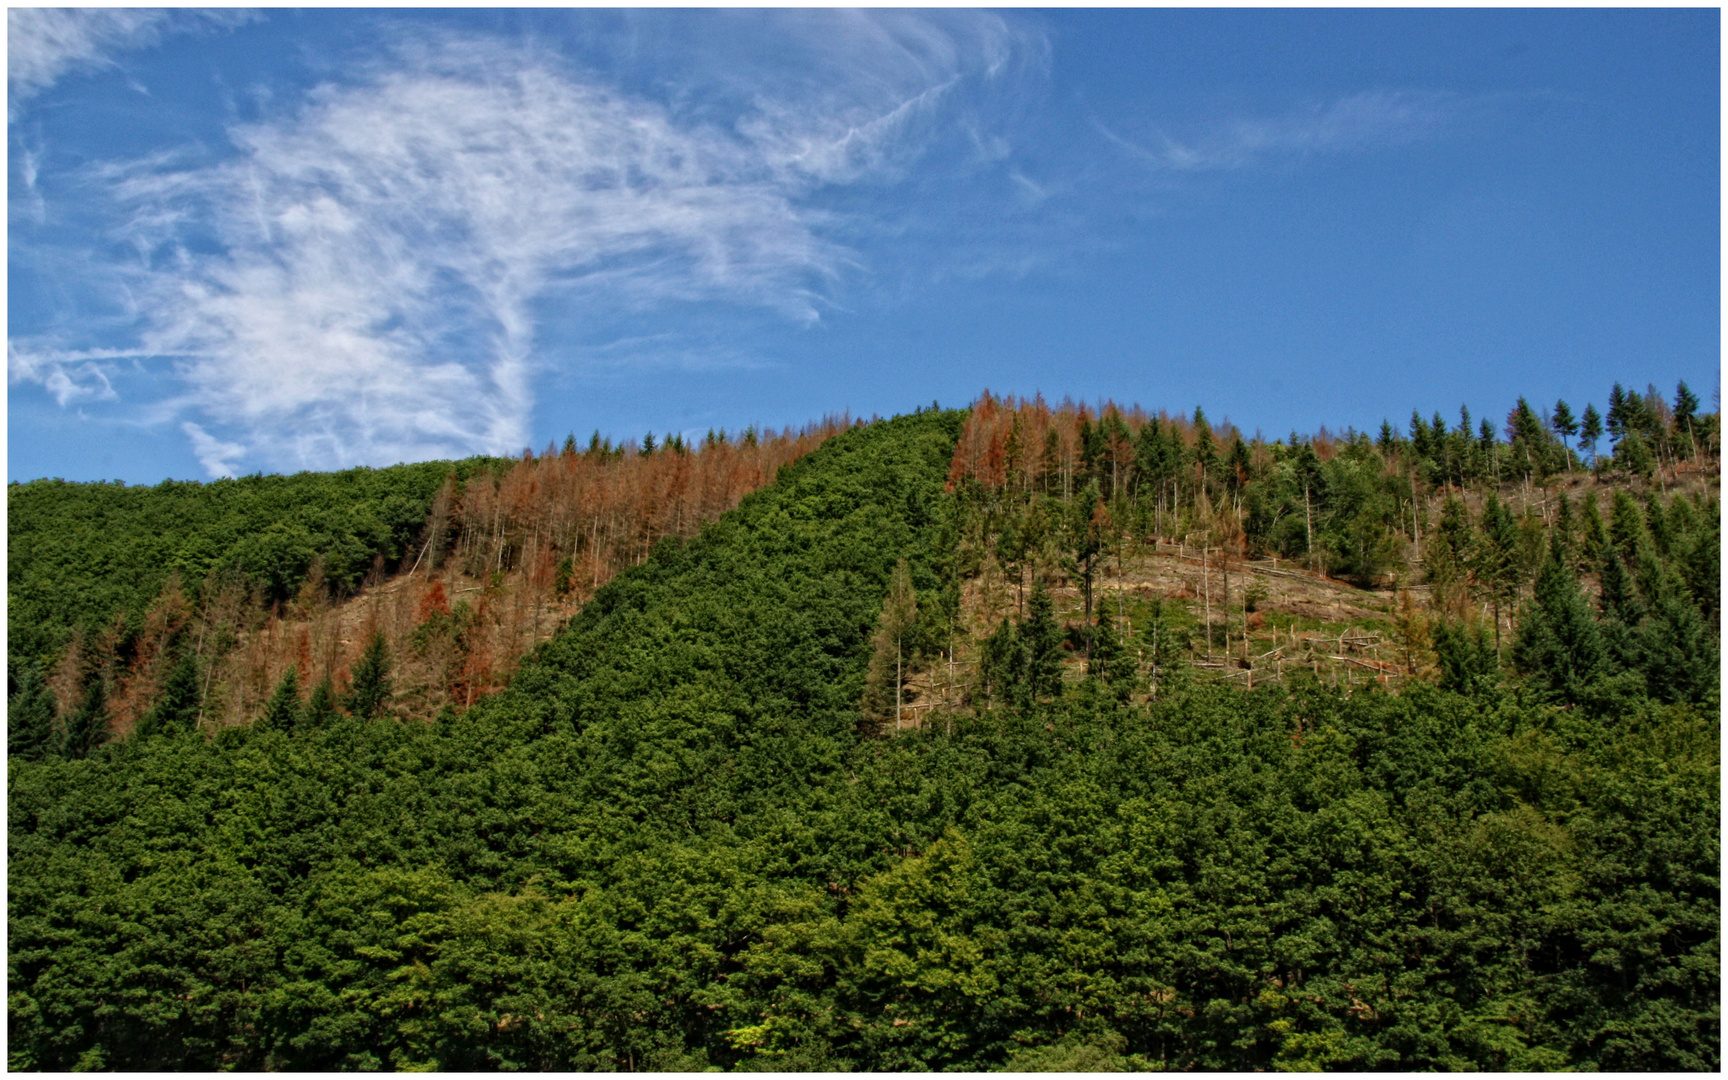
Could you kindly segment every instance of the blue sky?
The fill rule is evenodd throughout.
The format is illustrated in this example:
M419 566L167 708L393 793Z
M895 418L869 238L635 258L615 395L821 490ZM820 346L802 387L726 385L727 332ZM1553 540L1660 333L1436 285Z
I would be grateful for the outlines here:
M1517 396L1603 405L1611 382L1689 384L1714 408L1720 383L1719 14L1714 10L1265 11L192 11L10 10L8 476L147 481L519 451L597 429L615 437L801 422L831 412L893 415L933 401L963 405L983 389L1193 408L1277 435L1408 418L1411 408L1503 416Z

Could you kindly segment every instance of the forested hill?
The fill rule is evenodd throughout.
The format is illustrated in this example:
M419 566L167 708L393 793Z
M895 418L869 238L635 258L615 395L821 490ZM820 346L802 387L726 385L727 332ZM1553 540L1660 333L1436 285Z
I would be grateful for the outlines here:
M253 722L289 670L306 690L327 682L330 697L351 699L350 673L371 643L392 659L393 691L375 703L381 713L409 718L467 706L507 682L520 658L624 567L637 565L661 537L689 537L852 421L839 416L783 431L711 432L693 444L676 435L616 445L596 434L582 450L571 437L538 455L221 480L208 484L169 481L151 488L41 481L9 487L8 674L12 697L51 698L47 721L13 731L12 753L82 756L92 744L158 725L165 702L207 730Z
M1099 483L1111 464L1080 442L1078 485L1060 457L1043 481L991 472L990 430L964 413L929 411L838 433L690 540L668 538L588 600L566 628L527 659L509 687L461 712L383 721L360 670L342 709L323 687L307 701L287 678L254 722L207 732L185 717L75 755L9 759L9 1063L13 1068L874 1069L1714 1069L1720 1066L1718 684L1665 685L1645 672L1706 616L1679 569L1720 515L1715 500L1685 494L1690 524L1656 539L1635 505L1603 542L1638 555L1640 569L1600 615L1577 586L1578 530L1534 534L1543 569L1528 605L1506 667L1481 630L1435 621L1443 670L1350 687L1297 663L1246 690L1172 642L1195 628L1159 607L1129 628L1094 604L1109 561L1124 611L1131 553L1111 551L1108 522L1175 517L1208 558L1227 483L1182 458L1166 503L1106 505ZM956 701L912 719L971 658L987 674ZM1498 550L1474 539L1474 511L1454 499L1458 551ZM1585 656L1580 695L1546 676ZM1458 583L1460 617L1477 618L1480 583ZM1348 452L1332 480L1373 475ZM1048 559L1018 541L1043 521ZM1025 597L1003 566L1032 567ZM1678 513L1657 487L1664 530Z
M843 769L854 748L867 638L896 559L909 558L929 586L943 500L940 488L962 414L931 413L855 429L799 463L687 546L668 540L644 563L603 589L555 644L542 649L510 690L461 716L429 724L374 723L306 708L206 740L192 729L110 745L83 761L11 762L11 1053L14 1067L219 1068L525 1064L546 1067L671 1066L739 1056L721 1035L748 1011L710 1007L720 952L735 953L766 913L797 914L827 884L888 862L871 831L859 834L835 805L854 802ZM442 938L426 921L465 920L495 908L508 942L469 941L512 970L482 974L435 943L441 995L502 990L508 1000L479 1026L466 1005L434 1004L402 975L433 956L408 943ZM532 967L578 998L553 1006Z
M315 559L332 588L352 592L378 563L394 568L420 537L429 506L448 475L464 480L478 470L509 465L498 459L473 458L458 462L431 462L387 468L218 480L211 483L165 481L153 487L37 481L8 485L8 659L12 664L41 660L64 648L76 629L98 630L111 619L136 620L172 573L192 584L229 567L246 567L263 596L277 601L292 598Z

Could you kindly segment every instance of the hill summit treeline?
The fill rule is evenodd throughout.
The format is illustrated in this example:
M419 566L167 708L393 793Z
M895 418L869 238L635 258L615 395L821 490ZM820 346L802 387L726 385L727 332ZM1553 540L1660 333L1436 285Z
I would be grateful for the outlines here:
M156 722L75 748L51 733L9 759L9 1064L14 1068L1104 1069L1715 1069L1720 1065L1718 683L1695 655L1716 643L1719 609L1700 569L1720 534L1715 416L1616 390L1612 452L1574 451L1560 410L1514 409L1509 438L1438 425L1265 443L1193 418L996 401L840 429L714 522L639 547L499 689L462 708L418 709L393 681L414 643L354 634L345 696L285 673L245 723ZM1360 685L1258 653L1257 634L1322 635L1325 605L1253 594L1264 583L1339 590L1364 598L1397 597L1383 619L1401 654ZM529 512L510 547L449 547L462 578L537 566L581 578L551 516ZM408 581L413 631L444 621L424 566L443 469L420 480L420 520L369 591ZM11 696L12 730L96 731L112 669L61 712L21 680ZM174 662L146 716L208 703L195 621L161 639ZM54 659L49 635L22 660ZM558 452L512 468L557 469ZM1198 585L1166 591L1154 570Z

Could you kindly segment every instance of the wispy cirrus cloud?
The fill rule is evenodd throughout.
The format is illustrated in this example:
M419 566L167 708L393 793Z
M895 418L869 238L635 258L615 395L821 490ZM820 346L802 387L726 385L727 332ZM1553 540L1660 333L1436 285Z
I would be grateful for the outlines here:
M1237 169L1282 159L1335 154L1403 144L1431 136L1455 118L1460 104L1456 95L1436 92L1372 91L1343 97L1271 117L1240 117L1217 123L1182 139L1157 130L1148 139L1130 139L1095 119L1093 124L1102 135L1136 159L1157 169L1188 172Z
M166 36L232 28L259 16L254 12L236 9L207 10L122 8L12 8L8 10L8 66L9 106L14 116L24 103L68 73L109 66L117 53L155 46Z
M832 214L810 198L830 186L891 181L933 136L961 84L994 78L1012 45L992 17L950 19L942 26L891 13L881 34L846 37L842 56L778 87L765 80L727 117L626 93L529 44L411 32L394 52L344 82L321 85L284 115L230 129L235 153L211 165L172 152L94 168L88 178L124 211L112 237L139 254L120 274L140 313L139 350L175 360L185 430L205 468L220 474L252 461L275 468L322 468L479 452L512 453L526 444L537 374L536 333L545 304L602 314L712 301L764 309L798 322L818 321L829 285L857 267ZM44 369L13 363L15 382Z
M111 379L113 360L137 356L135 352L101 349L94 350L54 351L20 349L9 342L8 351L8 384L35 384L43 387L62 408L83 401L116 399Z

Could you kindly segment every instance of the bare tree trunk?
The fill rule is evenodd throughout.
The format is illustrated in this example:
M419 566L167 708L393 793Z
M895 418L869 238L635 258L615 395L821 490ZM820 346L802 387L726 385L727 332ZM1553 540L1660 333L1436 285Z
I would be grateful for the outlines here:
M901 641L897 637L896 642L896 727L898 731L901 726L902 704L902 658Z
M1309 563L1311 568L1314 564L1314 553L1312 535L1312 517L1309 485L1305 479L1304 484L1305 528L1306 545Z
M1205 631L1207 650L1207 657L1210 661L1212 653L1211 649L1210 632L1211 628L1210 614L1209 567L1208 559L1209 555L1209 545L1204 545L1203 550L1203 591L1205 607Z

